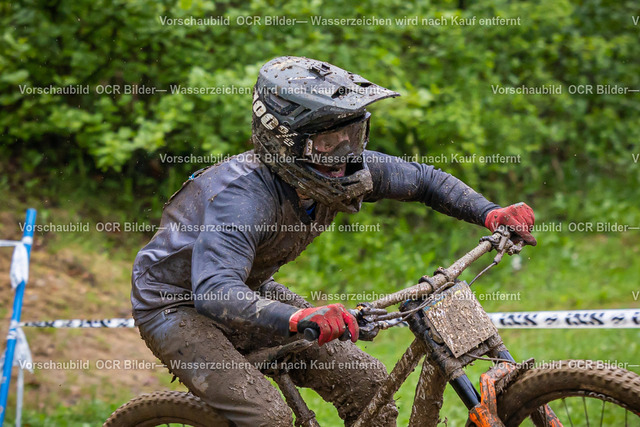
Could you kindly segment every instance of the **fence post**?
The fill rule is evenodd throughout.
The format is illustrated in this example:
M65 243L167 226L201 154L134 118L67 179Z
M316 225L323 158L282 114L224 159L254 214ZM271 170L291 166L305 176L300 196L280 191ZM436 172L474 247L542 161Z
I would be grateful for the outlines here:
M10 382L14 356L20 319L26 280L22 279L15 290L13 309L9 331L7 337L7 345L4 357L4 362L1 386L0 389L0 427L4 424ZM27 254L27 267L30 258L31 248L33 240L36 211L35 209L28 209L26 215L23 231L22 244L25 246Z

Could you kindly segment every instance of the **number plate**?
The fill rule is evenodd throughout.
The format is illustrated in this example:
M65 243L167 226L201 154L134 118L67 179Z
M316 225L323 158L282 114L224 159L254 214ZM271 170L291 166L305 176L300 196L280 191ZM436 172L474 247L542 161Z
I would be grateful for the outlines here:
M423 309L427 318L455 357L459 357L477 346L491 336L497 334L497 330L469 287L464 281L458 283L437 296L435 300Z

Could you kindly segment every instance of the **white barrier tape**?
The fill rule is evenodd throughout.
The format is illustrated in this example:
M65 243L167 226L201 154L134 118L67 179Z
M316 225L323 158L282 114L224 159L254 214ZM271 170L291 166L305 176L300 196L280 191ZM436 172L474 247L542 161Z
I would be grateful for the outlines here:
M525 329L537 328L544 329L618 328L640 328L640 309L606 309L602 310L543 311L535 312L516 312L488 313L493 323L500 329L520 328ZM30 327L61 328L131 328L135 326L133 319L121 318L98 320L86 320L78 319L45 321L23 322L19 326Z
M79 319L44 321L22 322L21 321L20 326L27 327L53 328L134 328L134 319L120 318L111 318L113 319L93 320L87 320Z
M534 328L547 329L602 328L640 328L640 309L604 309L602 310L588 310L554 311L496 313L488 313L493 323L499 328L507 329L511 328L530 329Z
M34 373L32 357L27 339L22 329L19 327L15 329L16 339L16 344L13 362L13 366L18 368L18 372L16 388L16 426L21 426L21 411L23 406L24 386L24 367L32 373ZM0 361L0 366L4 366L4 354Z
M12 288L15 289L22 283L27 283L29 275L29 256L25 246L22 242L15 246L10 269L10 280Z

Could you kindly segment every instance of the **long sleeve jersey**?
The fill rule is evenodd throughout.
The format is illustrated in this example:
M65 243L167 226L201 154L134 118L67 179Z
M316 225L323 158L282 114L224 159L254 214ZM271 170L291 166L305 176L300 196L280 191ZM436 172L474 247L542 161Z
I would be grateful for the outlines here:
M311 215L302 207L295 189L283 181L250 151L195 173L169 201L165 206L158 231L147 245L138 253L133 267L131 296L134 317L139 325L161 310L180 305L193 305L199 312L227 325L235 327L259 326L284 335L288 333L288 318L298 309L290 305L261 297L256 290L273 276L281 266L295 259L314 239L331 225L337 211L319 203ZM385 199L420 202L438 211L462 220L482 225L488 212L499 207L453 176L426 164L404 161L399 158L372 151L365 151L363 155L372 175L373 190L363 198L365 203Z

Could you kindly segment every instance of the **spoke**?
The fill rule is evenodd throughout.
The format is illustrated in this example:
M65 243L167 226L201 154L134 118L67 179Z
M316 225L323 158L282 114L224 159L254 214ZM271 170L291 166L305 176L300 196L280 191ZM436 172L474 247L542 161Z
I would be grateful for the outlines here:
M571 427L573 427L573 425L571 417L569 413L568 408L566 402L566 398L562 398L562 402L563 402L566 413L570 423Z
M589 404L586 403L586 396L580 396L558 397L547 404L551 407L553 405L559 419L565 427L591 427L591 419L589 412L594 413L594 418L593 427L601 426L599 427L618 426L625 427L636 426L640 427L640 424L634 423L635 420L640 420L640 417L636 418L633 411L628 410L623 403L617 403L604 400L607 396L589 396ZM582 399L584 420L580 414L579 400L577 399ZM549 425L547 419L543 418L542 420L536 421L545 426ZM599 401L601 405L599 423L598 422L597 407ZM571 413L573 412L577 414L577 420L574 424ZM564 411L565 415L561 416L562 409L560 409L560 405L564 406ZM607 414L607 422L605 423L605 411ZM622 414L620 410L624 411L624 423ZM534 419L533 412L530 416L533 421ZM567 403L566 398L572 403Z
M587 427L589 427L589 421L587 411L586 404L586 400L584 396L582 398L586 421L587 423Z

